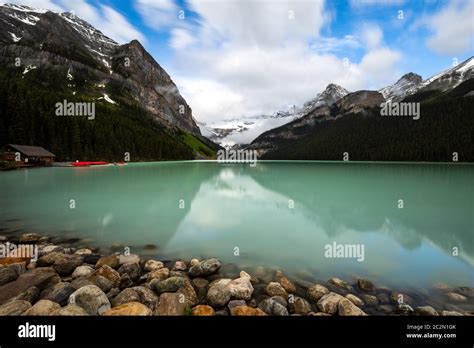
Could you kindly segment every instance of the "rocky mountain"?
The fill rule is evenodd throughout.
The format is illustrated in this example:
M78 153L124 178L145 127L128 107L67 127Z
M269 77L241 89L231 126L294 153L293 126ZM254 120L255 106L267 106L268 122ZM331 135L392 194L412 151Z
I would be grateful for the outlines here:
M402 99L409 94L412 94L423 81L421 76L414 73L409 73L402 76L394 85L388 86L384 88L379 91L383 96L387 102L390 101L394 102L398 101Z
M295 106L286 111L278 111L271 115L262 115L240 119L234 119L212 124L201 124L200 127L204 135L223 146L237 146L247 144L261 134L270 129L276 128L304 116L318 108L326 106L330 107L337 101L349 93L345 88L335 84L329 84L324 91L320 93L314 98L306 102L301 106L297 107Z
M468 80L474 78L474 56L457 65L440 73L425 80L418 86L410 90L410 95L414 93L421 90L425 91L434 90L438 90L444 92L454 88L458 86L463 82Z
M49 85L51 91L65 93L79 98L112 104L117 109L122 109L128 106L140 108L144 118L152 118L160 129L171 137L189 147L189 143L183 140L188 133L205 147L216 147L202 136L194 118L191 109L179 92L177 87L165 70L160 66L138 41L134 40L127 44L120 45L83 20L71 13L61 13L45 10L35 9L25 6L7 4L0 6L0 61L5 69L23 72L17 76L23 79L27 77L32 79L47 72L50 78L56 73L64 76L63 80ZM47 79L40 82L48 86ZM135 118L134 122L143 121ZM16 139L7 139L11 142Z
M379 91L359 91L348 94L330 106L320 106L298 119L262 134L246 148L257 150L262 159L282 159L341 160L344 152L350 153L353 160L389 160L452 161L452 154L462 152L463 161L474 161L474 149L471 143L474 126L472 119L472 111L474 107L474 56L459 65L423 81L420 76L412 73L405 75L394 84ZM410 117L381 117L380 106L386 101L420 103L420 118L415 121Z
M426 91L433 90L446 91L456 87L465 81L474 78L474 56L453 67L431 77L425 80L422 80L421 76L411 72L401 77L394 85L388 86L380 90L386 101L390 101L395 102L400 101L406 97L420 91Z
M379 106L384 100L382 94L376 91L359 91L346 94L343 97L332 103L322 103L312 109L302 117L280 127L273 129L262 134L247 147L258 151L259 155L263 155L269 151L275 151L283 143L290 142L306 136L312 132L312 129L322 122L331 121L350 114L363 113L367 109ZM326 90L333 88L330 84Z

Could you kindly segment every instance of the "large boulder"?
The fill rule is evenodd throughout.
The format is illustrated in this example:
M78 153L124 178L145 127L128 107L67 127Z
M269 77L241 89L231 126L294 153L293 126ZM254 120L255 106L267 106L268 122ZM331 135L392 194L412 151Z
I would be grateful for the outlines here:
M126 303L134 302L138 302L140 301L140 297L139 295L134 289L128 288L129 289L125 289L122 291L110 301L113 307L116 307Z
M106 265L112 268L116 268L119 267L120 263L120 260L119 255L115 254L110 255L101 257L100 257L95 266L96 266L96 269L98 269L103 266Z
M40 295L40 299L49 300L57 303L63 306L67 304L69 297L76 289L69 283L65 282L60 282L42 291Z
M367 314L346 298L344 298L339 301L338 306L338 314L341 316L366 316Z
M300 297L295 296L294 298L288 301L288 308L289 306L291 312L295 314L304 315L305 315L311 311L311 307L310 303L306 300Z
M72 274L72 278L75 279L81 277L87 277L92 275L94 271L94 269L90 266L86 265L82 265L80 266L79 266L74 270Z
M166 292L175 292L179 290L184 284L185 282L185 278L181 277L171 277L164 280L158 281L154 281L150 284L157 294L160 294Z
M84 309L88 314L93 315L100 315L104 312L111 308L110 303L105 293L98 287L94 285L87 285L82 287L77 290L70 296L69 301L70 304L74 304Z
M118 273L122 276L123 274L127 274L133 282L138 281L141 275L141 269L138 263L125 263L127 264L123 264L118 270Z
M319 301L320 298L329 293L329 290L325 287L319 284L317 284L308 288L307 293L310 299L316 302Z
M275 296L277 297L273 297L266 299L259 303L258 308L259 308L269 315L276 316L288 316L289 314L288 309L287 309L285 304L281 302L282 297L281 297ZM286 302L284 299L282 300Z
M107 265L103 265L94 272L94 275L99 276L101 276L107 279L112 283L112 287L118 287L120 283L121 277L119 273L111 267Z
M156 269L149 272L147 276L147 282L150 282L156 279L159 280L163 280L169 277L170 273L169 269L167 268L158 268L160 269Z
M42 289L49 285L49 284L57 275L54 271L52 272L30 272L23 274L15 280L4 285L0 287L0 304L1 304L34 286L41 290Z
M185 301L182 301L181 295L177 293L163 293L160 297L158 305L154 313L155 315L164 316L179 316L184 315L187 305Z
M154 260L147 260L144 265L144 270L147 271L154 271L163 268L164 266L163 262Z
M231 297L231 293L227 285L231 282L231 279L221 279L211 283L208 290L207 295L207 301L211 306L216 307L222 307L226 305L230 301Z
M329 292L329 293L323 296L317 303L318 308L323 312L329 314L333 315L334 314L338 311L338 305L341 300L345 298L344 297L338 294L333 292Z

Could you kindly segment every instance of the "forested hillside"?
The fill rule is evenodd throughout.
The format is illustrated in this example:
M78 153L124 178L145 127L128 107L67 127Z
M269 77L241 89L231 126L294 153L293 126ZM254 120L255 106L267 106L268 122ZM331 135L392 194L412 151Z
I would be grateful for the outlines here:
M67 72L63 69L34 69L23 75L23 68L13 69L1 68L0 73L0 145L11 143L42 146L55 154L58 161L92 160L120 161L124 159L124 152L130 152L131 161L146 160L191 159L195 157L192 149L170 130L166 129L153 120L139 105L126 104L126 98L116 100L119 104L111 104L103 99L97 100L99 95L88 93L89 84L87 75L74 74L74 91L68 87ZM89 120L83 116L55 116L55 104L64 100L75 102L95 102L95 119ZM108 90L115 98L121 94L118 86L109 86L110 90L116 87L116 91Z
M379 108L374 108L364 113L352 114L333 120L323 121L310 129L310 134L296 140L292 139L278 139L277 150L267 152L262 158L284 160L288 159L307 160L342 160L344 152L348 152L350 160L380 161L433 161L452 162L454 152L458 153L458 161L463 162L474 162L474 124L473 120L474 110L474 97L468 92L474 90L474 78L464 82L448 93L442 93L438 91L429 91L421 92L406 98L404 102L420 102L421 115L419 120L414 120L410 117L381 117Z

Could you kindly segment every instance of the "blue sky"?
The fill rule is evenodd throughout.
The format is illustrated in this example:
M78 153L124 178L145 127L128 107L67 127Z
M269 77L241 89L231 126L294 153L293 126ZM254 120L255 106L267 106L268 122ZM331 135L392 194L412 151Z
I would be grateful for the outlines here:
M207 122L273 112L286 109L292 105L300 105L320 92L331 82L339 84L349 90L377 89L393 83L405 73L414 72L426 78L474 55L474 1L468 0L272 0L12 0L17 3L60 11L72 11L120 43L137 38L169 73L192 108L197 119Z

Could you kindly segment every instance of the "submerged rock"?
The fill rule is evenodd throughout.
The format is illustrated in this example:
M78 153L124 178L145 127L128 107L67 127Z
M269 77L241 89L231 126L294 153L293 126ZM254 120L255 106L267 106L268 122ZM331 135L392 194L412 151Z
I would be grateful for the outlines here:
M351 285L344 281L338 278L334 277L329 280L328 283L329 284L335 287L337 287L346 290L351 290L353 289Z
M283 288L287 293L294 293L296 292L296 288L295 284L282 274L281 273L277 273L277 281Z
M20 237L19 242L22 244L30 244L28 243L34 244L38 242L39 242L42 237L41 235L34 233L27 233L25 234L24 234Z
M373 295L365 294L361 294L360 296L362 299L366 304L366 305L373 306L377 305L379 302L377 297Z
M358 279L357 284L358 288L362 291L369 292L371 292L375 290L375 288L374 284L370 281L366 279L360 278L362 279Z
M452 293L447 293L446 296L450 301L455 302L463 302L467 301L467 298L464 296L460 294L451 292Z
M474 287L460 287L456 289L456 291L457 293L462 295L466 297L473 298L474 298Z

